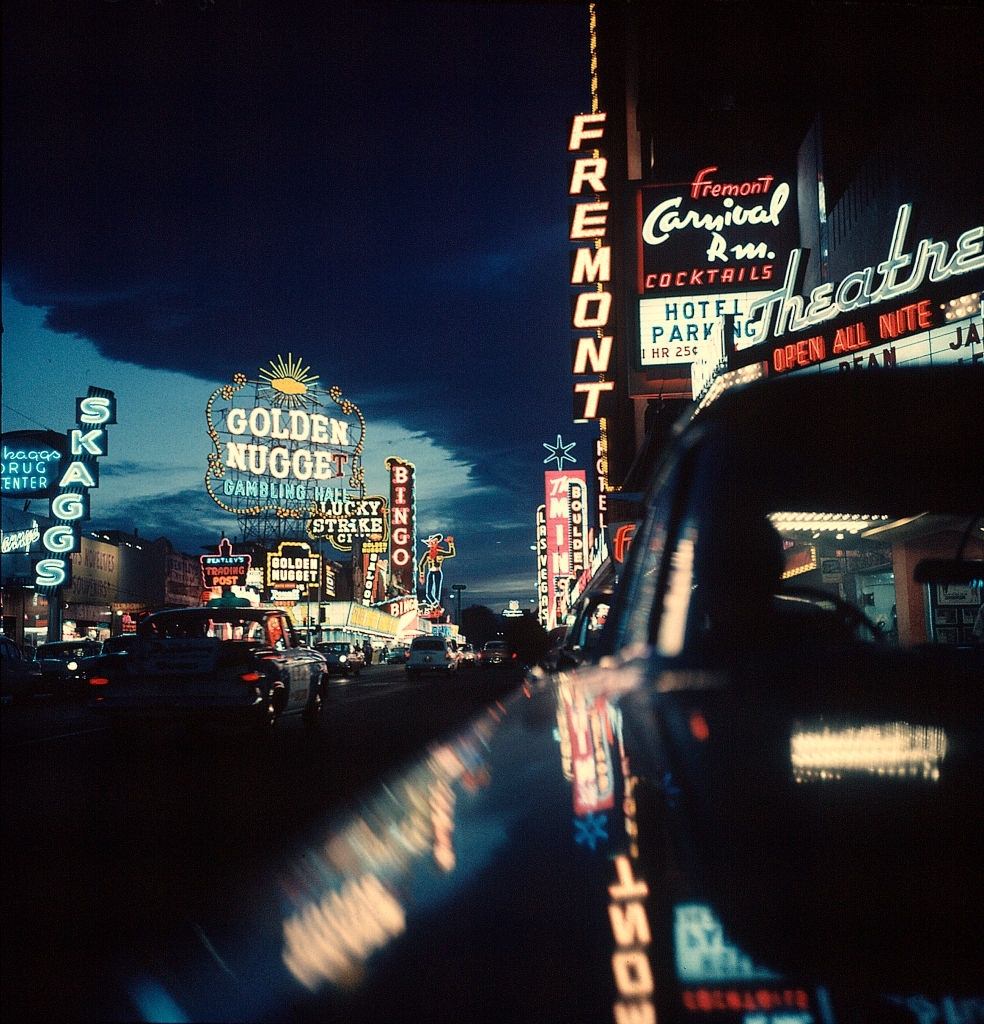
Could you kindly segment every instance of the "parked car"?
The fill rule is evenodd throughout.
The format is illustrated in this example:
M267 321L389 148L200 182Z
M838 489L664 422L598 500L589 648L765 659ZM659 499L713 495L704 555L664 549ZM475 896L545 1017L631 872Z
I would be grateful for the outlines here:
M38 692L40 679L39 667L30 658L26 657L20 647L7 636L0 635L0 696L4 704L20 701Z
M459 664L457 647L454 641L446 637L438 636L423 636L414 638L411 643L409 657L406 662L407 678L413 680L425 675L449 675L457 671Z
M403 645L397 645L387 649L384 654L383 659L383 664L404 664L408 658L410 650L409 646Z
M245 892L237 920L201 921L161 950L156 970L140 961L121 982L121 993L149 992L185 1019L389 1021L688 1022L743 1024L964 1023L984 1013L980 804L984 742L984 653L976 633L984 576L984 486L976 434L939 427L979 422L984 372L884 370L785 379L726 393L679 431L658 470L605 626L607 654L572 671L544 674L503 698L313 834ZM897 627L879 630L875 617L894 593Z
M283 610L274 608L232 608L204 607L159 611L139 622L136 643L125 655L113 654L103 657L99 672L88 676L91 708L119 726L136 721L176 720L247 726L264 732L284 716L297 714L313 725L318 719L323 703L327 675L325 657L300 642Z
M358 645L343 641L326 641L315 644L315 648L325 656L328 675L352 678L357 678L365 664L365 658L362 648Z
M35 662L38 670L37 679L37 692L63 697L84 697L87 692L86 683L87 679L86 670L88 661L100 655L102 651L102 645L100 641L80 639L42 643L36 649Z
M513 651L508 643L504 641L490 640L483 646L480 657L480 664L483 669L500 669L513 666L518 660L517 652Z

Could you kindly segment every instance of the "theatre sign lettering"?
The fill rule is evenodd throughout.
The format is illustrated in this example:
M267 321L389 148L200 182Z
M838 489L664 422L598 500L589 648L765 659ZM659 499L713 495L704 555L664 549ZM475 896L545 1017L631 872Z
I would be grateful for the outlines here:
M755 362L767 364L770 375L815 370L819 372L882 368L909 365L984 362L984 322L981 315L981 294L984 283L984 226L974 226L963 232L951 248L947 242L924 239L907 246L906 235L913 208L908 203L899 208L885 260L851 273L839 281L820 284L807 297L796 294L801 254L797 249L791 255L782 287L755 301L750 308L756 343L729 354L729 365L732 369Z

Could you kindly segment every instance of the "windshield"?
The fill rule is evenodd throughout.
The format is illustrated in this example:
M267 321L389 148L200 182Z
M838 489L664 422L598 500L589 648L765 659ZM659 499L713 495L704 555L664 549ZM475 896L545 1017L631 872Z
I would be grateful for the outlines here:
M38 657L42 659L59 659L76 658L90 656L100 650L100 644L96 642L78 642L60 643L43 644L38 647Z
M348 653L350 649L349 644L342 642L331 642L320 645L322 650L331 653Z
M146 619L139 627L140 635L169 639L195 639L214 638L223 640L259 643L265 641L266 637L263 620L244 616L233 608L227 611L211 610L206 614L162 614Z
M921 512L898 516L859 511L842 512L832 508L821 511L774 511L767 516L781 543L782 561L778 593L845 604L856 613L858 625L873 638L895 646L910 647L925 643L961 645L984 642L981 586L969 583L915 582L914 568L926 559L952 560L958 557L980 559L984 553L979 522L974 517Z
M412 646L413 650L440 651L444 649L444 641L435 639L423 639L419 640L414 640Z

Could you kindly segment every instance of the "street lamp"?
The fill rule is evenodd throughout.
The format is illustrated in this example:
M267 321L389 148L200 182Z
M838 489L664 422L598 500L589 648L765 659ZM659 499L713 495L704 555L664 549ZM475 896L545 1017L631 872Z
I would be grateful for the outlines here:
M466 585L458 583L452 585L452 589L455 593L455 597L457 602L456 619L456 623L460 629L461 621L461 592L467 589Z

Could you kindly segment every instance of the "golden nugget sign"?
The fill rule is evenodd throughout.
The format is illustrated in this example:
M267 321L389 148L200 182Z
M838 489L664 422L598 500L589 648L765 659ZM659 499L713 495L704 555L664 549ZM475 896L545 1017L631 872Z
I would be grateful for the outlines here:
M205 484L208 493L221 508L236 515L255 516L271 512L282 518L306 519L314 503L344 499L346 487L362 491L363 481L361 458L365 437L365 421L358 407L343 396L339 387L321 388L302 360L288 354L286 361L280 356L258 372L258 380L249 380L244 373L234 374L232 383L214 390L206 406L207 428L215 450L209 456Z

